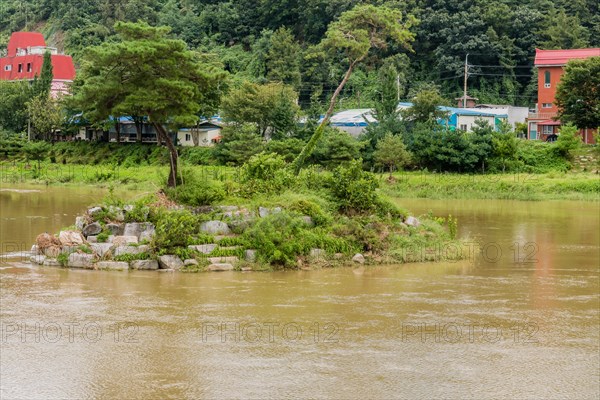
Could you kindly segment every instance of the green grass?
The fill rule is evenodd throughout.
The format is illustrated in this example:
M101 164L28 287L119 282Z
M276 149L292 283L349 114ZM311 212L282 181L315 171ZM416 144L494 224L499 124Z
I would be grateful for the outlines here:
M385 174L381 176L381 190L388 196L404 198L457 199L501 199L524 200L577 200L596 201L600 200L600 175L589 173L567 173L553 172L542 174L520 174L516 173L506 174L479 175L439 174L415 172L409 173L404 172L394 174L394 182L389 182Z

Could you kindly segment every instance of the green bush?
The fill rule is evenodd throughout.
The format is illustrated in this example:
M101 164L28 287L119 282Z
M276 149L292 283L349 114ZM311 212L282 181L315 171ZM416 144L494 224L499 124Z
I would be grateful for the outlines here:
M169 251L177 247L187 247L190 241L199 231L199 227L202 220L199 216L195 215L188 211L184 210L169 211L163 210L157 216L156 222L155 235L151 243L152 248L156 251L160 250Z
M184 177L184 183L174 188L166 188L165 191L170 198L179 203L192 206L198 206L209 205L223 199L226 194L224 189L224 185L220 182L212 180L205 176L198 175L190 168L182 169L182 174Z
M180 156L181 160L187 163L194 165L209 165L213 164L213 152L212 148L208 147L183 147L180 151Z
M333 197L342 212L350 214L368 211L373 209L377 202L378 197L376 191L378 183L373 174L362 170L362 160L355 160L347 166L341 166L335 169L330 180L330 186Z
M242 191L246 194L251 195L255 193L278 193L289 187L294 179L291 172L286 169L286 163L282 156L272 153L262 152L253 156L243 165L241 177Z
M554 148L553 149L555 153L564 158L570 160L573 158L573 151L581 147L582 142L576 127L572 125L565 125L560 128L560 132L557 140L554 144Z
M258 261L285 268L293 268L296 264L297 257L307 255L312 248L320 248L330 253L340 252L345 253L350 253L354 247L344 239L332 236L323 229L317 228L309 228L299 216L283 211L260 219L255 225L245 231L243 236L248 242L250 247L257 250Z

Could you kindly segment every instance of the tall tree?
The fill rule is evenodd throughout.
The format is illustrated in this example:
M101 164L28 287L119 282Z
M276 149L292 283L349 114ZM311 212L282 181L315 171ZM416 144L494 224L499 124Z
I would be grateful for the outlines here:
M568 63L565 69L565 73L562 77L557 89L556 98L556 104L559 109L559 116L562 122L572 123L579 128L596 128L600 127L600 57L592 57L584 60L573 60Z
M280 28L272 34L270 41L270 45L267 56L267 62L268 70L267 77L269 80L281 82L293 86L297 88L300 83L300 71L299 66L300 50L300 46L295 40L290 30L284 28Z
M43 58L43 62L41 72L39 76L36 75L32 86L33 96L38 96L47 97L49 96L53 79L53 69L50 52L45 52Z
M119 36L119 41L103 44L92 49L88 52L81 76L82 83L77 94L77 100L87 113L97 118L106 118L110 115L145 115L156 130L159 141L165 143L170 153L170 172L167 185L172 188L177 185L177 151L165 125L193 125L198 119L198 113L206 101L213 101L215 92L219 91L218 85L226 76L224 72L211 64L205 65L199 62L196 54L187 50L185 42L168 38L170 29L166 27L152 27L145 23L126 23L120 22L115 25L115 29Z
M349 64L343 78L331 98L329 107L323 119L307 144L294 162L294 168L297 174L302 167L306 159L311 155L332 115L339 95L352 73L355 67L367 57L371 49L385 49L390 41L406 48L410 48L410 42L414 39L414 35L409 29L416 23L416 19L409 15L403 22L401 12L387 7L378 7L371 5L359 5L342 14L339 20L331 24L328 29L325 38L322 42L323 47L334 51L343 53Z

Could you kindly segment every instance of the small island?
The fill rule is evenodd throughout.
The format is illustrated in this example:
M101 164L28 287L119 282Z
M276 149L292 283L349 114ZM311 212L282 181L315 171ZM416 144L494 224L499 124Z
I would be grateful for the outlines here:
M55 235L41 233L32 249L31 262L47 266L93 269L119 270L206 271L296 269L307 269L347 265L459 260L470 255L465 243L456 239L457 222L455 218L415 217L400 209L379 193L377 180L373 174L363 171L359 162L339 167L332 172L307 169L296 176L287 168L284 160L277 155L261 153L248 161L240 175L225 180L215 180L205 176L196 176L192 170L185 170L186 184L170 188L165 188L127 204L111 194L99 205L89 208L84 215L78 216L73 226L65 228Z

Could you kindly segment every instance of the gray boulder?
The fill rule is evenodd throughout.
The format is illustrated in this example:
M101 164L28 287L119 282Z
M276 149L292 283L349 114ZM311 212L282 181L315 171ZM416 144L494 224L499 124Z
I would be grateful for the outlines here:
M90 247L94 253L98 255L99 257L103 257L108 253L109 253L111 249L114 246L110 243L92 243L91 242Z
M42 265L44 262L46 258L46 256L42 255L35 255L30 257L30 262L36 264Z
M57 259L53 258L46 258L43 263L44 266L59 267L61 266Z
M93 265L94 255L85 253L71 253L69 256L67 265L69 266L67 267L78 268L93 269Z
M197 260L193 259L188 259L184 260L184 265L187 266L197 266L199 265Z
M201 231L205 232L212 235L229 234L230 230L228 226L225 222L213 220L202 223L200 227Z
M118 256L129 254L131 255L135 255L143 253L147 253L150 250L148 245L133 246L127 245L119 245L121 246L116 246L113 251L113 256L117 257Z
M267 217L265 216L269 215L269 209L265 207L259 207L259 216L262 218Z
M145 230L141 232L139 238L140 242L145 241L149 242L152 241L152 240L155 235L155 229L154 225L150 224L149 223Z
M137 270L157 270L159 267L158 261L154 260L135 260L131 262L131 268Z
M159 263L159 267L162 269L170 269L179 270L184 265L180 258L178 256L174 255L164 255L159 257L158 261Z
M119 222L123 222L124 220L125 219L123 210L121 208L114 206L109 206L108 211L114 215L114 220L118 221Z
M255 262L257 257L257 253L256 250L252 249L245 250L244 257L245 261L250 262Z
M115 236L119 236L123 235L124 229L123 225L122 224L118 224L110 223L106 225L106 227L110 232L111 234Z
M146 226L146 224L145 223L133 222L134 223L129 223L125 224L124 229L123 236L134 236L138 238L140 237L141 232L145 230Z
M84 236L97 235L102 232L102 228L100 224L98 222L94 222L85 226L82 231L82 232Z
M309 257L316 260L320 259L324 259L326 256L326 251L322 249L316 248L314 248L310 250Z
M239 258L235 256L223 256L221 257L210 257L208 258L209 262L214 263L231 263L235 264L235 263L239 262Z
M91 235L87 237L86 240L89 243L98 243L98 236L96 235Z
M41 254L41 253L38 246L37 245L33 245L30 251L32 255L37 255Z
M213 263L215 264L210 264L207 268L208 271L230 271L234 269L233 265L228 263Z
M58 240L60 241L61 245L79 245L84 243L84 239L81 233L77 231L60 231Z
M409 216L405 219L404 223L409 226L415 227L419 227L421 224L419 220L415 217L411 216Z
M61 253L65 254L69 254L73 253L77 251L79 246L71 245L63 245L61 249Z
M129 265L127 262L107 261L101 261L96 263L96 268L102 270L127 270L129 269Z
M137 244L138 240L137 236L114 236L110 242L117 246L129 244L133 243Z
M51 246L46 248L43 250L44 255L50 258L56 258L61 252L61 247L55 246Z
M192 250L196 250L197 251L204 254L210 254L217 246L217 244L204 244L200 245L189 245L188 248Z
M363 255L359 253L358 253L353 256L352 261L360 264L364 264L365 263L365 259Z
M82 216L78 216L75 220L75 226L78 230L82 231L85 225L85 218Z
M102 207L93 207L89 209L88 210L88 214L93 217L95 217L98 213L102 212Z

